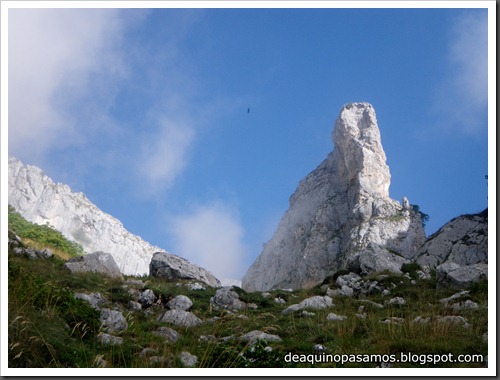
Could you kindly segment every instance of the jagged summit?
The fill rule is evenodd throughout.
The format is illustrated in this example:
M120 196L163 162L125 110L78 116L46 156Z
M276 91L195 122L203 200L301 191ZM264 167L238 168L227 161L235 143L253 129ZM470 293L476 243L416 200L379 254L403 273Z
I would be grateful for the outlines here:
M390 174L382 144L374 108L369 103L351 103L342 107L333 129L334 149L318 167L301 181L290 199L290 207L282 218L277 230L260 255L242 279L242 286L247 290L268 290L274 288L300 288L313 286L320 282L329 274L339 269L346 268L361 273L368 273L385 269L397 272L402 264L414 256L417 249L426 239L419 214L413 211L406 198L400 203L389 198Z

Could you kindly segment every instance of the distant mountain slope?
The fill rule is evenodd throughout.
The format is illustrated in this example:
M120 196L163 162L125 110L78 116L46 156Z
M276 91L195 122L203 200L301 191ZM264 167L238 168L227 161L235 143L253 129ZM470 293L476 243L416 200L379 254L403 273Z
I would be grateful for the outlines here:
M22 216L33 223L42 224L49 224L68 238L81 244L86 252L103 251L111 253L123 274L137 275L148 274L150 261L154 252L165 251L160 248L152 245L126 230L119 220L104 212L86 198L83 193L72 192L69 186L60 183L56 184L39 168L29 165L25 165L14 157L9 157L9 180L8 201Z

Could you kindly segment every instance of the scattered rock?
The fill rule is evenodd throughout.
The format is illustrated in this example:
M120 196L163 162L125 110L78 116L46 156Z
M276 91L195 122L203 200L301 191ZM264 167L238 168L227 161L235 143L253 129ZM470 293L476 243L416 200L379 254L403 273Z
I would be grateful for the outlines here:
M465 266L460 266L459 264L452 262L447 262L436 267L436 272L437 288L450 288L463 289L468 287L472 284L488 278L488 264L481 263Z
M111 303L103 297L100 293L92 293L88 294L82 293L75 293L74 296L76 299L80 299L85 301L90 304L90 306L96 310L99 310L104 307L108 307Z
M302 316L306 317L315 316L315 313L306 311L307 310L303 310L301 313Z
M386 302L387 305L404 305L406 304L406 300L404 298L400 297L395 297L387 301Z
M99 251L90 254L70 259L63 265L73 273L85 273L89 272L102 274L112 278L124 279L112 255L105 252Z
M166 306L173 311L174 309L188 311L186 310L190 309L193 304L193 303L189 297L182 295L178 295L169 301Z
M235 311L241 310L245 308L246 304L239 299L239 294L233 291L231 287L225 287L218 289L215 294L210 300L211 304L213 304L216 308L220 308L228 310Z
M316 344L313 346L313 350L318 353L321 353L326 351L327 350L325 346L320 344Z
M448 303L452 301L468 295L469 295L470 292L468 291L461 291L461 292L453 294L452 296L440 300L441 303Z
M138 302L144 307L149 307L154 304L157 299L157 297L154 292L150 289L147 289L139 293Z
M156 350L150 347L146 347L140 352L139 356L142 357L146 357L152 355L156 353Z
M152 333L154 334L154 335L163 337L164 338L169 342L171 343L175 343L181 336L181 334L180 334L174 330L168 327L160 327Z
M162 315L158 318L158 322L164 322L186 327L192 327L202 323L201 319L189 312L181 310L168 310Z
M198 359L196 356L184 351L179 355L179 358L183 365L183 366L188 367L193 367L198 363Z
M461 316L456 316L452 315L454 316L440 316L436 318L437 322L442 323L457 324L461 324L464 328L468 328L471 326L468 322L467 319Z
M186 285L189 290L205 290L205 287L199 283L197 282L193 282L195 283L189 283Z
M116 310L112 310L106 308L101 310L100 320L102 329L105 331L112 333L115 332L120 332L125 330L128 328L128 324L125 318L121 312Z
M281 338L277 335L268 334L264 332L257 330L255 330L240 336L239 340L245 341L252 345L261 340L269 342L274 342L281 341Z
M100 332L97 336L97 339L100 344L105 345L119 345L123 344L123 338Z
M342 321L348 318L345 316L338 315L334 313L329 313L326 318L327 320L334 321Z
M480 306L478 304L470 300L464 300L466 301L451 304L450 306L453 310L458 311L468 309L476 309Z
M191 263L187 260L178 256L164 252L155 252L151 260L150 267L150 275L154 277L160 277L171 281L175 281L184 279L202 282L211 287L220 287L220 281L216 278L208 271Z
M139 311L143 308L142 307L141 303L133 301L129 301L127 305L127 309L128 309L132 311Z
M202 342L214 343L217 342L217 338L213 335L202 335L199 337L199 341Z
M282 299L284 298L278 297L274 299L274 302L282 304L286 303L286 300Z
M420 323L421 324L426 324L430 322L431 318L432 317L427 317L425 318L421 316L418 316L414 318L413 323L416 324Z
M295 311L301 310L306 308L315 309L321 309L328 308L333 306L333 301L331 297L327 296L314 296L304 300L298 304L294 304L283 310L281 314L288 314Z
M400 324L404 322L404 319L399 317L390 317L382 321L381 322L381 323L388 324Z

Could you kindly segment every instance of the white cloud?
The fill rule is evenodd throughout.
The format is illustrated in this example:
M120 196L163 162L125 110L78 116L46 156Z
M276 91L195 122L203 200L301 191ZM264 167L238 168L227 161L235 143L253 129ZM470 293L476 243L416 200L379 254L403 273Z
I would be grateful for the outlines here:
M243 274L243 261L246 249L242 241L244 232L235 209L222 202L214 202L207 205L199 206L187 214L175 217L171 223L171 233L174 239L175 253L186 258L192 262L211 271L218 279L239 279Z
M447 55L448 61L447 73L442 82L438 85L434 111L446 128L472 135L486 129L485 121L488 102L488 34L487 11L474 10L464 13L457 19L451 29Z
M143 136L142 139L137 169L139 174L145 181L147 188L142 191L146 193L156 193L172 185L174 181L180 174L187 164L189 148L194 138L194 130L188 121L182 121L172 120L165 117L157 122L159 125L153 133Z
M95 84L90 82L91 74L99 73L107 76L108 81L115 75L121 75L124 68L118 51L113 47L119 45L123 26L118 10L44 9L10 9L9 14L9 149L13 154L26 156L28 151L32 155L42 155L55 146L62 147L75 143L83 136L74 128L77 116L69 111L68 107L77 104L78 100L90 92Z

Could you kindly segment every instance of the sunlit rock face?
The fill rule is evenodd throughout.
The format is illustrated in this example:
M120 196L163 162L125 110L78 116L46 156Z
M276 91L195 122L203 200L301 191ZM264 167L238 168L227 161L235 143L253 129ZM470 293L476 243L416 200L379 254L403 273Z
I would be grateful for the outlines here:
M120 221L96 207L83 193L72 192L69 186L59 183L55 184L41 169L30 165L25 165L13 157L9 157L9 203L26 219L34 223L41 224L47 223L60 232L66 237L81 244L86 253L101 251L109 253L113 256L120 270L124 274L142 275L149 273L149 266L153 253L162 250L150 244L125 229Z
M374 108L368 103L352 103L343 106L335 123L333 134L334 149L318 167L301 181L290 199L290 205L271 240L265 246L263 251L242 279L243 288L250 291L278 288L303 288L312 287L337 270L346 269L363 274L384 270L398 272L401 264L410 260L426 238L419 213L413 211L405 197L403 205L389 197L390 175L382 145Z

